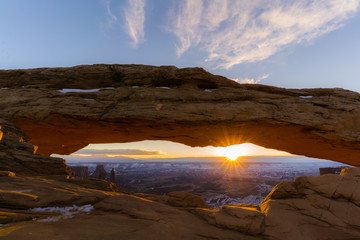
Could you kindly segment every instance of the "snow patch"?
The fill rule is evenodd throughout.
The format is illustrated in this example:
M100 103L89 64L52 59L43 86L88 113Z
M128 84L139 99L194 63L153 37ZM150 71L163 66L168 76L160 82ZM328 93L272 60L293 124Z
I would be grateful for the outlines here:
M132 88L139 88L141 86L132 86Z
M162 86L161 87L157 87L155 88L166 89L172 89L170 87Z
M55 217L50 217L43 219L37 220L36 218L32 220L34 220L38 222L56 222L62 219L69 219L73 217L71 216L64 217L62 216L53 216Z
M113 87L106 87L106 88L90 89L65 89L57 90L58 92L65 93L79 92L83 92L87 93L92 92L97 92L101 90L108 89L116 89Z
M88 204L89 205L78 206L74 205L71 207L51 207L37 208L29 209L29 211L40 212L56 212L61 214L57 216L54 216L43 219L39 219L41 220L34 219L32 220L36 220L39 222L55 222L64 219L68 219L73 218L73 216L80 213L84 213L89 214L94 208L92 205Z
M96 100L94 99L89 98L85 98L82 100L91 101Z
M236 204L242 203L241 200L241 198L234 198L230 197L226 194L220 194L216 196L212 196L205 199L206 203L213 209L217 209L227 204L235 205Z
M217 89L205 89L204 92L212 92L216 90Z
M212 196L205 199L207 204L213 209L217 209L225 205L234 205L242 203L258 205L260 205L264 198L260 195L249 195L242 198L240 197L229 197L228 194L220 194L216 196Z
M300 96L300 98L306 99L314 97L312 96Z
M256 205L260 205L261 203L264 199L264 197L256 195L249 195L245 197L240 199L240 203L251 204Z
M6 90L10 88L5 87L3 88L0 89L2 90Z

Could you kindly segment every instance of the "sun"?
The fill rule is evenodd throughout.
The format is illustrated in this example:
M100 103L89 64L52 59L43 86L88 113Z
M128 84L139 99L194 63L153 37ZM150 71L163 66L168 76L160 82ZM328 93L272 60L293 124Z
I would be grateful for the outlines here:
M218 147L216 150L216 154L219 156L225 157L232 161L234 161L238 159L239 157L247 155L248 151L247 147L243 144L238 144L240 145L234 145L226 147Z

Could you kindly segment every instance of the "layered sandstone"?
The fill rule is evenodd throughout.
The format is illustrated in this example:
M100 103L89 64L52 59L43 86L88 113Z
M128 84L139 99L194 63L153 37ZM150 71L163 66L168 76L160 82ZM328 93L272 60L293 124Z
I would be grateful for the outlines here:
M293 182L283 182L277 185L261 204L259 209L265 214L264 229L263 234L270 239L291 239L295 240L310 239L318 240L327 239L360 239L360 221L359 217L360 211L360 168L349 168L343 169L340 175L331 174L314 177L302 177L298 178Z
M37 147L27 142L28 138L22 130L9 121L4 119L0 119L0 171L6 172L10 171L18 175L31 175L35 176L40 175L62 175L69 176L71 173L64 160L60 158L49 157L35 154L37 149Z
M359 148L360 122L360 97L358 93L340 89L286 89L260 85L239 84L223 77L213 75L200 68L188 68L180 69L170 66L159 67L139 65L93 65L68 68L49 68L22 70L0 70L0 116L8 118L24 130L31 139L30 143L39 146L38 153L49 155L53 153L69 154L82 148L91 143L108 143L147 140L166 140L178 142L193 146L222 146L247 142L300 155L333 160L359 166L360 152ZM59 92L60 89L101 89L94 92Z
M343 170L341 175L327 175L297 178L294 182L283 182L277 185L260 206L246 204L226 205L219 209L208 209L201 198L182 192L177 192L164 196L149 195L143 194L136 196L118 192L104 181L98 180L77 180L55 177L47 179L11 176L0 176L0 225L0 237L7 239L94 239L170 239L174 240L187 239L236 239L253 240L257 239L272 240L322 240L335 239L339 240L360 239L360 170L353 168Z

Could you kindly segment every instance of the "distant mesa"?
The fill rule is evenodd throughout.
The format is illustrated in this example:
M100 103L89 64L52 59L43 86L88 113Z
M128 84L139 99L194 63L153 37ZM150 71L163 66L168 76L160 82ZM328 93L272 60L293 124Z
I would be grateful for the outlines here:
M88 166L70 166L70 169L72 173L73 178L85 179L89 178L88 170Z
M107 179L106 178L106 172L103 165L97 165L95 170L94 173L89 177L94 178L95 178L103 180Z

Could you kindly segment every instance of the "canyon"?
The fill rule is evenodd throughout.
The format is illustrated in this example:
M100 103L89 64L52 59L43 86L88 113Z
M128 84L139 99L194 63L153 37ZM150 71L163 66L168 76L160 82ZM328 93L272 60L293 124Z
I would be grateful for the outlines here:
M360 239L360 223L358 219L360 202L359 187L360 170L356 168L345 168L340 175L328 175L296 178L294 182L283 182L277 185L260 205L238 204L224 206L218 209L210 209L201 197L185 192L174 192L163 195L142 194L136 196L118 189L115 185L105 181L92 179L80 180L71 178L72 173L63 159L49 156L54 153L70 154L92 143L116 143L146 140L168 140L192 146L225 146L247 142L299 155L332 160L354 166L360 166L360 94L342 89L287 89L255 84L239 84L232 80L211 74L200 68L188 68L180 69L173 66L117 65L98 65L64 68L49 68L18 70L0 70L0 225L0 236L9 239L47 239L50 235L54 239L69 239L79 235L83 239L116 239L120 236L127 239L329 239ZM74 231L67 231L71 227L76 226Z

